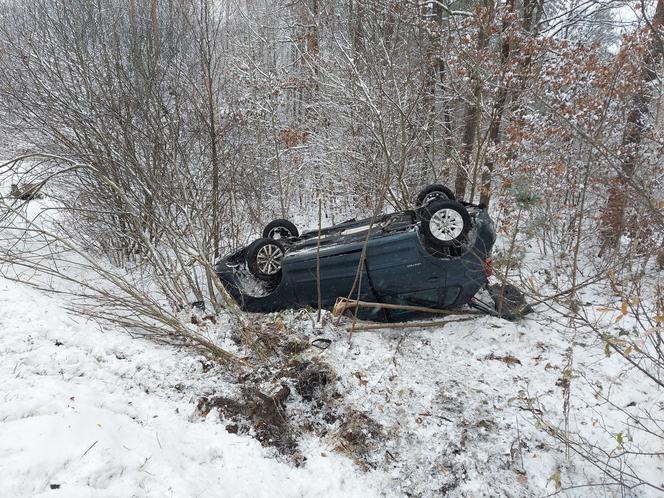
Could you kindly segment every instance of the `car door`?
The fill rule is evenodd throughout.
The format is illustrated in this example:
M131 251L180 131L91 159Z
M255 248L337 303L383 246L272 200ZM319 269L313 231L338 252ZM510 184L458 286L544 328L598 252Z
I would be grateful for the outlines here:
M332 306L338 297L347 297L350 293L356 278L362 252L362 243L353 243L321 248L320 254L320 272L322 304L327 307ZM294 254L288 258L287 264L289 275L298 304L316 306L318 297L317 290L317 250L313 248L305 252ZM364 268L362 276L360 290L360 300L373 301L375 297L368 281L368 276Z
M394 304L400 304L435 307L445 300L446 284L446 264L432 264L432 259L423 249L415 232L402 232L371 240L367 253L367 269L373 289L379 301Z

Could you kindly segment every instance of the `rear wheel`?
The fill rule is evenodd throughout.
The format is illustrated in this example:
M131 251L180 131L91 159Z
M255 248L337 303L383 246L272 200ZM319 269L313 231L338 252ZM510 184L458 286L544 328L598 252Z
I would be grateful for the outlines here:
M447 248L453 246L460 246L465 243L467 234L470 229L471 223L470 215L464 206L453 200L436 200L422 208L420 214L422 231L428 243L435 248Z
M299 232L296 226L288 220L282 219L278 219L269 223L263 230L263 237L273 239L282 239L299 236Z
M440 184L434 184L426 187L420 191L415 200L415 206L420 207L425 206L436 200L444 199L455 200L455 194L447 187Z
M261 238L252 243L247 249L245 257L249 271L256 277L261 280L270 281L278 279L281 273L282 265L282 261L286 251L283 244L278 240L267 238Z

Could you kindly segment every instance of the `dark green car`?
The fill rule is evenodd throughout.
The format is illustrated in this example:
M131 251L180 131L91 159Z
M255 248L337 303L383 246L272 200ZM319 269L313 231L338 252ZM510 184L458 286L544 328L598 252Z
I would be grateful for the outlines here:
M445 309L465 306L487 281L491 269L490 258L496 236L494 225L486 210L481 206L456 201L452 193L444 186L432 185L421 192L416 203L416 209L384 215L374 219L352 220L331 227L299 234L296 227L288 220L275 220L266 227L262 238L218 262L215 269L227 289L244 310L252 312L270 312L287 308L314 307L318 305L317 269L320 264L320 298L324 308L332 308L339 297L349 297L367 302L422 306ZM365 312L363 318L388 321L404 317L403 313L377 308Z

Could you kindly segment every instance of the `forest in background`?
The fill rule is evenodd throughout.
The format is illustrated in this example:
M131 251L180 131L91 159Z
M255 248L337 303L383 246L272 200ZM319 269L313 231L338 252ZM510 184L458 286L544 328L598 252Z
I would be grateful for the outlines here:
M260 360L270 354L255 326L228 299L211 269L217 257L243 244L272 218L288 218L315 227L320 210L328 224L350 215L408 208L421 186L437 182L450 186L462 200L488 204L501 236L494 266L500 279L521 285L534 303L546 306L560 322L589 331L655 388L664 388L664 347L661 336L664 311L661 270L664 265L664 135L661 82L664 47L664 1L556 0L457 1L301 0L194 1L172 0L10 0L0 3L0 131L4 161L0 161L0 179L9 184L37 186L53 204L34 216L3 191L0 229L20 240L0 252L4 275L47 287L62 279L79 301L76 310L166 342L189 343L231 366L240 361L179 316L192 301L205 301L214 312L228 311L245 344ZM639 317L633 329L623 334L588 314L578 291L600 283L619 301L622 314ZM643 422L654 437L662 437L654 417ZM540 254L538 265L527 264L528 249ZM564 431L553 434L572 446L569 435Z
M598 244L614 248L625 230L641 244L657 244L651 234L662 228L661 192L661 2L577 1L526 0L522 2L346 1L79 1L63 3L13 0L2 4L1 75L2 129L21 152L51 154L46 170L51 175L67 161L87 165L95 171L57 173L66 202L91 206L97 214L87 213L89 242L121 263L137 248L110 230L96 230L107 223L123 231L134 222L100 212L122 211L128 201L141 213L140 229L159 239L158 223L166 217L180 221L176 205L192 207L211 250L240 241L247 226L315 210L319 199L327 212L407 207L421 186L436 182L451 185L460 199L494 204L511 212L519 201L536 200L534 220L545 237L564 244L584 221L589 222ZM108 194L99 177L107 178L131 197L125 201Z

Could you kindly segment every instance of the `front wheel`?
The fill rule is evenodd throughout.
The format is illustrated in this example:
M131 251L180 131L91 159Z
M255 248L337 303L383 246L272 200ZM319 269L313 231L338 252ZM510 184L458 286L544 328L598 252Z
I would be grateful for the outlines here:
M245 258L248 268L252 275L261 280L268 281L276 280L280 276L282 267L282 261L286 251L284 245L278 240L266 238L261 238L254 242L247 248Z
M278 219L269 223L263 230L263 237L273 239L287 239L293 237L298 237L299 233L297 227L293 223L288 220L282 219Z
M444 200L436 200L421 208L420 214L422 231L427 241L435 248L441 249L453 246L459 246L465 243L467 234L469 232L471 225L470 215L465 207L459 203L453 200L446 199Z

